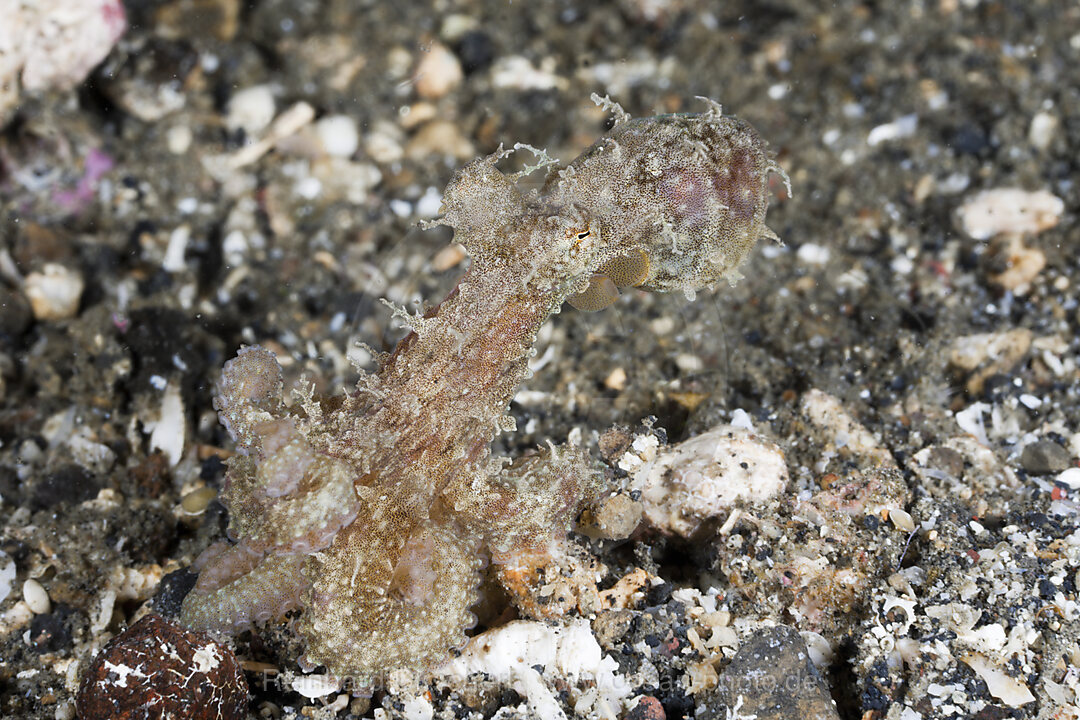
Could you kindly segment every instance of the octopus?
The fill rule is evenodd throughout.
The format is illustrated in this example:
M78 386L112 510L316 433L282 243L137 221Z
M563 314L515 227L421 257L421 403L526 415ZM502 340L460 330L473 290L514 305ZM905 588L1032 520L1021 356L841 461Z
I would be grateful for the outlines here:
M493 456L489 448L496 434L516 429L507 407L529 370L538 330L564 303L594 311L614 303L620 287L692 294L722 278L734 282L739 267L759 238L777 238L765 225L769 173L788 179L752 128L707 100L707 112L633 119L614 102L592 96L615 115L614 128L561 169L544 152L520 145L471 162L461 169L445 189L441 217L473 259L469 268L442 303L418 315L396 310L410 330L406 337L348 392L328 399L301 392L294 403L285 403L281 367L270 350L246 346L224 366L214 405L236 444L237 454L230 460L221 499L231 514L227 540L213 544L193 563L200 576L183 603L181 621L192 629L232 634L300 612L294 626L306 644L298 665L308 671L320 666L361 690L389 671L428 669L466 641L486 564L499 565L535 555L565 536L582 507L608 491L599 465L580 447L548 445L516 460ZM519 174L503 174L496 162L524 148L536 154L540 162ZM523 192L517 180L542 168L548 173L542 187Z

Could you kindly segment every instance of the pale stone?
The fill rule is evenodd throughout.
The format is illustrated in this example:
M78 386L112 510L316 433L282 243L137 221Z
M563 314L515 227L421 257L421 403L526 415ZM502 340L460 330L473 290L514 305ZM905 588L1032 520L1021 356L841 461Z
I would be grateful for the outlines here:
M276 112L276 105L272 89L268 84L253 86L240 90L233 95L228 102L227 107L226 125L231 130L243 129L249 136L256 136L268 127L273 120Z
M709 520L723 515L738 502L759 503L765 502L783 490L788 482L788 471L783 453L776 445L761 438L749 430L731 425L719 425L704 433L679 444L639 467L633 474L633 486L641 488L645 518L657 528L686 537L691 536Z
M443 45L436 43L431 46L430 50L421 56L415 72L415 87L418 95L423 98L430 99L437 99L444 96L460 84L464 76L460 63L455 55Z
M30 302L33 314L37 320L46 321L69 319L77 314L79 303L84 287L84 282L81 274L60 264L50 263L44 266L40 272L29 273L25 281L24 292Z
M1030 192L1015 188L999 188L980 192L966 201L957 212L963 230L974 239L985 240L1002 233L1026 233L1035 234L1057 225L1064 210L1063 200L1045 190Z

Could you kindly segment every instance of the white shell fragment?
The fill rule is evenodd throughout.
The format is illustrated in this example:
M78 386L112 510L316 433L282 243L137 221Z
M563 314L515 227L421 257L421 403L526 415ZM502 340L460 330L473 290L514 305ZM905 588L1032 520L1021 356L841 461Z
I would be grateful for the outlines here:
M1034 696L1022 681L1008 675L985 657L979 654L973 653L962 658L963 662L967 664L986 684L991 695L1000 700L1010 707L1018 707L1036 700Z
M16 576L17 569L14 560L7 554L0 550L0 603L2 603L11 593Z
M291 684L293 690L307 698L313 700L338 692L341 686L340 681L327 674L313 674L296 677Z
M169 383L165 388L162 399L160 414L157 420L145 423L147 429L150 433L150 445L152 449L161 450L169 460L170 465L174 466L180 461L184 448L186 427L184 406L179 387L174 383Z
M745 500L754 503L764 502L783 490L788 481L788 471L783 453L776 445L761 438L745 428L732 425L719 425L709 431L675 446L639 468L634 474L633 485L641 488L645 516L655 527L687 537L695 533L705 521L722 515L738 501Z
M980 192L966 201L958 211L958 218L964 231L974 239L985 240L1002 233L1025 233L1036 234L1057 225L1064 210L1063 200L1045 190L1030 192L1016 188L1000 188Z

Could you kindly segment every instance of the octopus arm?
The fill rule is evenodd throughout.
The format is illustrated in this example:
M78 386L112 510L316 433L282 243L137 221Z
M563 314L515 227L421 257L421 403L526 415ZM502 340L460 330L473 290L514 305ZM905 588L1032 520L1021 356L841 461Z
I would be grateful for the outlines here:
M533 455L517 460L493 476L475 478L470 482L457 482L443 492L448 505L453 508L459 519L485 540L495 562L500 562L505 553L526 549L544 549L553 538L565 537L573 521L586 503L596 499L604 486L602 474L589 454L579 448L549 445Z
M302 667L324 666L337 677L350 679L354 689L370 688L378 673L423 667L446 656L449 650L465 643L465 631L476 622L470 609L477 601L481 566L477 543L460 525L445 517L433 519L423 526L399 527L398 522L409 522L402 513L387 509L374 511L371 523L356 522L341 531L328 550L312 556L304 571L309 588L304 598L305 609L297 628L307 641L306 653L300 660Z
M300 606L302 576L300 570L306 558L300 555L255 555L242 543L215 554L201 573L198 585L184 598L180 618L181 622L191 629L236 634L251 626L282 618L286 612Z

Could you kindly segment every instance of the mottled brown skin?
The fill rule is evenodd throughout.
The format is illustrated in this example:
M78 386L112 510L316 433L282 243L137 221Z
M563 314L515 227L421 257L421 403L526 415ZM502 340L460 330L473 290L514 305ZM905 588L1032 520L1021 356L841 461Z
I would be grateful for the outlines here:
M373 376L365 376L343 402L323 405L308 396L292 411L282 403L281 372L271 352L246 347L225 369L216 406L244 456L231 463L223 499L231 513L232 548L213 547L200 559L201 579L184 603L182 618L190 627L233 632L300 606L299 630L308 643L302 667L322 665L361 688L380 672L428 667L464 641L464 632L472 623L483 556L505 563L517 552L534 552L565 533L584 503L601 493L601 476L585 452L552 446L510 465L489 455L495 433L515 429L506 408L525 377L539 328L569 298L583 293L603 270L649 290L693 292L722 278L735 279L736 269L759 237L776 237L765 226L768 172L780 172L753 129L711 107L708 113L630 120L616 104L594 98L615 109L617 126L568 166L550 174L542 190L524 193L494 165L506 151L467 164L444 191L443 219L474 260L450 296L423 317L395 311L412 330Z

